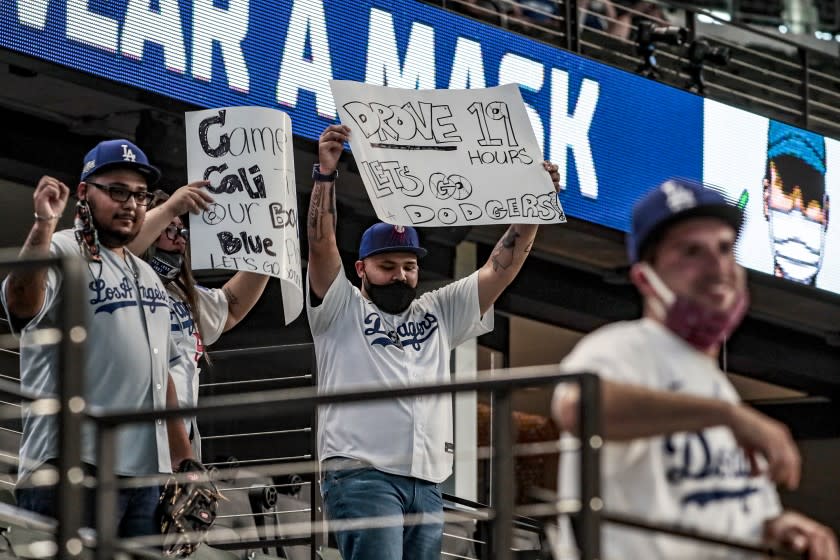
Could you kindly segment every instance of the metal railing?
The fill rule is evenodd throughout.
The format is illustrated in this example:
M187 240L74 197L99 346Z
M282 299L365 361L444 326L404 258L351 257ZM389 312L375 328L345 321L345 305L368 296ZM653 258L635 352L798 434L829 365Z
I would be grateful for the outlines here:
M303 388L205 398L201 406L180 409L112 412L87 410L88 417L98 424L98 479L96 500L97 560L111 559L117 550L132 550L155 543L155 539L143 538L118 540L115 510L118 490L128 484L132 486L149 485L156 477L137 477L128 481L118 479L113 471L117 456L116 435L118 427L127 423L147 422L178 417L211 415L215 418L257 418L272 414L291 414L330 404L342 404L464 392L487 391L493 395L496 409L491 427L493 436L491 498L492 508L486 512L491 526L492 559L512 560L511 544L514 513L514 488L510 481L514 479L514 444L511 394L517 388L556 384L560 381L579 384L582 400L591 404L580 408L580 437L585 444L580 447L581 487L580 507L573 512L579 516L584 560L593 560L600 557L600 516L601 512L599 451L603 441L600 435L598 402L600 398L598 377L590 374L561 374L556 366L542 369L536 374L515 374L475 380L394 388L380 388L321 394L314 388ZM213 544L219 548L244 548L248 546L302 543L301 539L280 538L268 541L250 541ZM311 533L324 530L308 525L306 529ZM299 464L293 468L299 472Z
M320 394L312 387L207 397L200 406L182 409L103 411L86 404L83 397L84 347L87 341L84 311L80 298L62 297L60 328L33 333L40 341L59 345L60 361L59 394L43 396L29 393L8 380L0 379L0 398L22 402L58 416L59 455L57 478L57 522L0 503L0 520L56 537L53 548L44 548L44 540L32 544L42 551L34 556L55 556L61 559L78 559L86 549L94 549L97 560L112 559L119 550L139 557L158 558L149 547L160 547L161 536L117 540L116 506L118 489L160 484L161 476L118 478L114 469L118 454L116 432L121 425L172 418L211 415L215 418L260 418L269 415L288 415L325 405L468 392L489 392L493 397L495 409L491 423L493 445L484 456L492 459L491 508L449 496L448 500L474 506L469 516L463 510L444 518L460 520L470 516L490 525L487 557L497 560L512 560L512 528L521 522L514 515L525 515L532 519L553 518L560 514L574 515L578 521L577 542L582 560L600 559L602 525L608 523L666 534L779 558L801 558L793 554L773 548L607 511L601 493L600 451L604 445L600 423L600 379L593 374L562 374L557 366L524 369L501 375L464 381L392 388L375 388ZM573 445L556 442L517 444L514 435L512 396L515 390L528 387L554 385L560 382L580 385L579 434ZM552 495L542 497L547 503L514 507L514 457L565 450L579 452L580 482L579 498L572 503ZM341 521L326 528L312 520L304 523L290 523L271 537L261 529L241 535L239 541L210 540L215 548L233 550L312 544L314 535L341 528ZM9 253L0 253L0 272L13 267L57 266L63 276L62 293L84 293L84 269L79 260L47 258L20 262ZM98 425L98 481L85 476L82 470L80 440L82 420L89 419ZM82 492L94 487L96 492L95 535L81 532ZM301 464L253 467L254 474L300 472ZM318 461L310 460L303 463L310 472L318 472Z
M692 528L652 521L632 515L609 511L602 497L600 474L600 451L604 444L600 423L600 380L595 374L562 374L557 366L544 366L475 380L391 388L375 388L319 394L314 387L206 398L201 406L182 409L110 412L88 411L88 417L99 425L99 474L96 503L96 560L110 559L119 551L136 553L144 547L161 545L159 536L117 540L115 509L118 489L148 485L156 477L137 477L128 481L118 479L112 470L117 457L116 432L120 425L175 417L209 415L226 418L251 418L274 414L288 414L332 404L344 404L463 392L488 392L494 397L495 409L491 426L493 443L489 455L491 459L491 507L476 505L471 514L474 519L490 525L486 559L513 560L512 529L516 525L515 515L537 519L571 514L577 521L576 540L581 560L601 559L601 533L604 523L664 534L773 558L802 559L803 555L774 547L709 533ZM579 453L580 478L578 499L570 500L541 496L547 503L514 506L514 461L523 446L514 441L512 395L514 390L529 387L575 382L580 388L579 429L577 441L564 446L562 441L533 444L525 453L543 454L549 451L574 451ZM267 538L259 530L253 535L246 532L239 541L210 540L212 546L225 550L308 544L316 533L323 534L362 522L369 527L380 527L404 521L388 518L370 518L362 520L330 522L326 528L313 522L289 523L284 533L304 533L309 536ZM257 467L257 473L278 473L277 467ZM466 512L444 516L446 520L464 519ZM317 471L317 461L308 461L306 468ZM300 472L301 464L291 466L289 472ZM425 521L408 517L407 525ZM450 500L465 504L470 503L449 495Z

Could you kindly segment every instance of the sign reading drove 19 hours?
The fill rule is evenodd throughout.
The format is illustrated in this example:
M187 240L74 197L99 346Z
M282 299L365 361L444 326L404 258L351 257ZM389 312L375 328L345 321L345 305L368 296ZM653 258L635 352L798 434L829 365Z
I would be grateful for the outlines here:
M187 170L190 181L207 180L214 202L198 216L191 220L191 253L193 269L208 269L245 270L280 278L286 324L295 319L302 309L302 286L291 124L288 115L277 110L255 107L229 107L187 113L185 119L187 143Z
M387 223L423 226L482 225L498 223L562 223L565 218L552 182L543 169L541 155L517 87L513 85L477 90L406 90L334 80L332 86L341 121L351 129L350 144L373 206L379 218Z

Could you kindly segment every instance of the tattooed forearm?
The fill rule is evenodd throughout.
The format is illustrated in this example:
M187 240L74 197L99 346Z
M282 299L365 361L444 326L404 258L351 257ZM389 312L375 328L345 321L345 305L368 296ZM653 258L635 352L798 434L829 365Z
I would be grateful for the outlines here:
M43 304L47 278L47 267L37 269L29 268L14 270L9 275L6 295L10 313L17 318L28 318L34 316ZM45 230L37 224L32 229L20 252L20 259L49 255L49 242L53 228Z
M328 192L329 199L328 203L327 210L331 216L332 226L332 232L335 233L337 226L337 204L336 200L335 187L334 182L329 189Z
M308 236L311 241L321 241L335 234L337 220L335 189L335 183L328 183L316 182L313 188L308 216Z
M44 237L41 232L37 231L31 231L26 243L23 248L21 252L27 252L33 251L38 253L42 247L44 243Z
M316 183L313 188L310 201L308 216L308 234L310 238L313 237L313 232L317 230L318 222L319 210L323 196L323 191L320 184Z
M239 303L239 299L236 296L231 289L226 286L225 285L222 289L225 295L229 305L236 305Z
M510 226L495 247L488 261L492 269L496 273L510 278L518 272L532 248L537 230L537 225L515 224Z
M517 239L520 235L515 226L511 226L502 238L497 244L490 258L493 265L494 271L504 270L508 269L514 260L514 256Z

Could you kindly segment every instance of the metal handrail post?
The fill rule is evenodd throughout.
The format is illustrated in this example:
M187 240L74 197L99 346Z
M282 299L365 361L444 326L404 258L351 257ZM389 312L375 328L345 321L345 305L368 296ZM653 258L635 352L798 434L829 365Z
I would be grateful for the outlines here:
M576 53L580 53L579 28L578 21L579 11L578 0L565 0L564 5L565 11L564 16L565 46L567 50Z
M61 322L62 334L60 343L58 387L60 408L57 419L58 423L59 453L58 458L59 480L57 491L57 512L58 529L57 536L58 556L61 560L78 558L83 548L79 535L82 518L79 514L80 503L84 508L83 489L84 473L82 468L81 445L81 432L85 402L83 397L84 385L84 343L87 337L85 309L81 295L84 291L84 269L79 259L66 258L61 261L63 281L63 295L61 303Z
M599 376L588 374L581 377L579 386L580 390L578 413L579 436L581 441L580 458L580 536L581 560L597 560L601 558L601 513L603 509L603 499L601 495L600 464L600 452L604 442L601 429L601 390Z
M492 521L492 559L497 560L512 560L512 539L513 511L515 495L513 482L515 475L513 448L515 442L512 412L512 393L510 389L503 388L493 391L494 416L491 428L493 439L493 454L491 490L491 504L495 511Z
M115 541L117 537L117 504L118 500L117 477L115 473L117 450L117 431L119 427L115 425L101 423L98 427L98 448L97 452L98 484L96 496L96 525L97 537L96 560L112 560L116 550Z
M685 10L685 27L688 32L686 43L690 44L692 42L697 38L697 26L696 13L692 10Z
M318 509L320 502L320 478L319 473L310 473L310 518L311 526L315 527L317 523L323 519L323 515L319 515ZM318 407L312 407L312 415L311 422L312 428L309 439L312 457L318 460L319 456L317 437L319 429L318 426ZM313 535L310 541L310 560L316 560L317 556L316 552L321 544L326 545L326 539L319 535ZM312 384L317 387L318 381L318 375L316 355L314 345L312 345L310 350L311 354L311 369L314 383Z

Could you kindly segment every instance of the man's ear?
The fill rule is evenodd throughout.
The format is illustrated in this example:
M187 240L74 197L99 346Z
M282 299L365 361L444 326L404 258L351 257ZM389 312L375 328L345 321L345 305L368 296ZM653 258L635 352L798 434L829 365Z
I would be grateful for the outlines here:
M673 302L675 297L672 291L663 281L649 263L642 261L633 265L630 270L630 278L641 294L647 298L654 297L669 307Z
M647 297L654 295L654 291L644 271L645 267L650 266L646 263L637 262L632 265L629 271L629 278L642 296Z
M358 259L355 263L355 268L357 275L359 278L363 278L365 266L364 265L364 261Z
M631 280L641 295L644 303L645 311L645 315L650 315L661 321L665 319L668 307L673 304L674 296L652 268L648 262L638 262L631 267L629 275Z
M81 200L86 200L87 192L87 183L81 181L77 186L76 192L76 196L78 200L83 201Z

